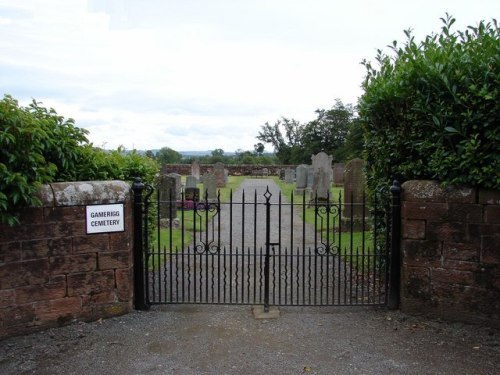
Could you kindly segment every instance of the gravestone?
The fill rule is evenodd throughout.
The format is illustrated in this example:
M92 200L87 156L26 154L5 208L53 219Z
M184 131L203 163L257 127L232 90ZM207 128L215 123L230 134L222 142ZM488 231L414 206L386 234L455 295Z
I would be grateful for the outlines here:
M185 200L188 201L199 202L200 200L200 189L196 187L186 187L185 190Z
M185 185L186 189L191 188L196 188L198 180L197 179L194 175L191 175L186 177L186 183Z
M225 187L226 184L225 179L225 173L224 164L220 162L216 162L214 166L214 173L213 171L216 181L216 187Z
M267 168L262 168L262 176L264 177L268 177L269 175L269 169Z
M200 182L200 164L198 160L194 160L191 165L191 175L195 177L197 182Z
M159 209L160 219L168 223L173 222L171 221L177 217L177 182L175 177L170 175L160 175L158 184L159 198Z
M285 170L285 183L290 184L294 182L294 170L289 168L288 168L286 169Z
M176 194L175 199L180 200L182 197L182 178L180 174L174 173L170 173L166 175L169 176L175 179L176 187Z
M362 218L363 214L363 209L362 205L366 179L364 173L364 160L358 158L350 161L346 164L344 178L344 198L345 206L343 214L344 219L349 220L351 216L357 219Z
M331 181L332 156L328 155L324 152L319 152L319 153L311 157L312 161L313 179L312 189L311 196L312 199L326 200L330 191Z
M201 201L202 200L208 199L208 201L213 201L217 199L217 187L216 178L214 174L212 173L205 173L203 176L203 192L201 197Z
M344 176L345 164L343 163L334 163L333 168L333 182L334 186L342 186L344 183Z
M313 185L313 181L314 171L312 166L310 165L308 165L307 168L307 188L312 189Z
M284 170L283 168L279 170L279 176L280 180L285 180L285 168Z
M299 189L303 189L307 187L307 165L301 164L303 165L299 165L296 169L296 188Z

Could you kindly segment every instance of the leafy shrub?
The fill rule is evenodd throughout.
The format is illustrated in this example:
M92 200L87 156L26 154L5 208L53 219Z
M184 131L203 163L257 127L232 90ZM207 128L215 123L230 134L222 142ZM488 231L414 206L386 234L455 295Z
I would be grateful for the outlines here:
M72 119L65 119L57 114L54 109L46 109L34 100L28 107L20 107L17 101L7 94L0 102L0 222L12 225L19 223L16 213L20 207L41 205L37 193L42 184L58 181L101 180L109 180L114 179L131 180L136 176L151 184L158 170L158 165L154 160L140 155L135 151L128 153L121 149L109 152L94 148L88 141L86 130L76 127Z
M364 61L367 73L363 86L365 91L359 102L360 115L365 127L365 157L367 161L368 182L372 190L388 184L393 177L402 181L410 179L436 179L446 184L463 184L498 189L500 185L500 30L495 19L490 23L480 22L477 27L468 27L466 31L453 33L449 30L456 20L447 15L440 33L427 36L423 42L416 43L410 30L406 31L407 40L401 48L395 40L391 47L392 57L379 50L377 58L378 67L374 68L371 63Z

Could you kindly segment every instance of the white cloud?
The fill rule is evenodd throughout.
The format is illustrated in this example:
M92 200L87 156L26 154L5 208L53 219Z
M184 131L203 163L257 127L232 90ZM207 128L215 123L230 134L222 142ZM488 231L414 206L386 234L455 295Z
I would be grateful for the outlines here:
M146 2L137 0L30 0L14 3L9 0L0 0L0 80L5 91L26 103L33 97L56 109L62 115L75 118L78 125L90 130L90 138L95 144L113 148L121 145L146 149L167 146L180 150L201 150L222 148L228 151L253 148L260 126L284 116L305 122L313 119L315 108L329 108L337 97L353 105L360 95L364 69L359 63L364 57L372 61L377 49L403 38L402 30L412 26L418 38L440 28L440 18L447 11L457 17L458 28L498 14L500 7L495 1L478 0L472 4L446 0L440 2L425 0L418 2L388 0L375 2L357 0L341 3L324 0L264 0L242 1L218 0L150 0Z

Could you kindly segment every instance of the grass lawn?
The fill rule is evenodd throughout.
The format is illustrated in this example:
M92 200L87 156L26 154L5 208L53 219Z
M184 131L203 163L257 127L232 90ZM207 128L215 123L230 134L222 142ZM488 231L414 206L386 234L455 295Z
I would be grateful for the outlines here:
M182 210L178 209L179 227L161 228L157 223L157 228L154 233L150 245L154 255L149 260L149 268L157 267L163 264L166 257L171 253L175 253L180 249L188 245L193 242L193 237L195 222L196 219L196 232L204 231L204 224L207 217L203 211L200 219L199 214L195 219L195 214L193 210ZM228 202L231 190L236 190L246 177L244 176L229 176L226 187L218 189L219 193L219 198L221 203ZM203 184L197 184L200 189L200 195L203 196ZM209 212L208 217L209 219L214 215Z
M181 248L193 242L194 225L196 219L196 233L203 232L206 218L210 219L214 215L210 213L206 216L204 211L198 212L203 215L195 217L194 210L178 210L179 228L158 228L155 232L151 243L154 255L149 260L149 268L161 266L170 253L175 253ZM318 231L318 242L320 236L326 237L327 231L336 238L329 238L330 242L340 246L343 258L354 266L365 267L373 263L373 257L369 259L374 253L373 235L371 231L338 232L338 217L334 219L334 215L330 215L329 229L325 225L323 229ZM315 225L316 215L313 207L307 207L307 196L306 204L302 206L303 196L294 194L294 204L299 215L309 224ZM229 202L231 190L235 191L248 176L229 176L227 186L219 189L221 203ZM295 187L295 184L286 184L277 177L272 177L280 188L283 195L290 201ZM343 204L343 188L333 187L331 191L331 195L337 203ZM199 184L201 192L204 185Z

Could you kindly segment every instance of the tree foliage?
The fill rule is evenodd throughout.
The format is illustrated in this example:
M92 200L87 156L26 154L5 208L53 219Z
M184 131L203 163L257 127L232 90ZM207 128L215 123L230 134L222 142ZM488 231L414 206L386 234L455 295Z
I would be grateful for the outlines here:
M393 177L401 180L416 179L436 179L449 184L466 184L499 189L500 155L500 32L496 20L489 23L482 21L475 27L469 27L464 31L450 32L455 19L447 14L440 33L427 36L424 41L417 43L410 30L405 31L407 40L401 48L395 40L390 48L392 52L390 56L379 50L376 60L378 67L364 61L367 73L364 83L364 93L360 101L360 114L366 130L366 157L368 165L369 184L374 188L389 183Z
M156 158L160 164L175 164L180 163L182 159L182 155L178 152L168 147L163 147L157 152L156 157Z
M17 213L20 207L36 206L41 203L37 195L40 185L58 181L96 180L117 179L130 180L136 176L141 177L151 182L159 168L153 160L139 155L135 152L127 153L120 149L110 153L93 147L86 137L87 131L75 126L74 120L59 116L54 109L47 109L34 100L28 107L21 107L17 101L7 94L0 102L0 222L13 225L18 223Z
M362 134L359 129L353 106L349 104L345 105L337 99L335 105L330 110L320 109L315 111L317 118L305 125L295 120L282 117L273 126L267 122L262 126L257 138L261 141L272 145L280 162L287 164L309 163L312 155L322 151L333 156L335 161L343 161L348 157L357 156L361 153L363 145ZM357 141L352 137L358 137ZM352 141L347 142L348 138Z

